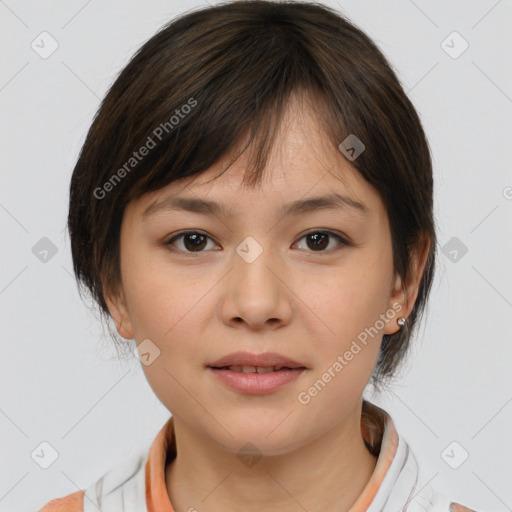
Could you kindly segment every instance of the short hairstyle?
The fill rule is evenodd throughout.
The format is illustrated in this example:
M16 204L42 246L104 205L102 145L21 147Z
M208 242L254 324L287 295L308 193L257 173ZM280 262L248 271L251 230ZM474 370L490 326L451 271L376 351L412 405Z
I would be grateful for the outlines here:
M251 0L225 3L185 13L166 24L138 50L114 82L99 107L82 148L71 178L68 223L74 269L80 294L87 289L108 325L110 317L103 291L114 290L120 283L120 230L125 208L129 202L184 177L201 174L233 150L247 132L251 157L242 181L254 185L261 182L265 165L290 97L301 92L312 98L328 140L336 150L349 134L355 134L366 148L351 164L380 195L387 211L391 231L394 273L406 280L410 273L411 251L427 236L431 243L414 307L404 328L392 335L384 335L378 360L371 379L378 388L392 377L407 351L414 328L424 311L434 275L436 238L433 214L433 181L430 149L419 118L386 57L364 32L339 13L323 5L307 2ZM108 326L118 350L127 344Z

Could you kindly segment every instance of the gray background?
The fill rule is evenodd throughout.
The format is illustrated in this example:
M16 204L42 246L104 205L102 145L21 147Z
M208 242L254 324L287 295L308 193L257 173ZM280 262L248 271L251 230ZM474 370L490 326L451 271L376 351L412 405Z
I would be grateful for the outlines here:
M206 3L175 1L30 1L0 0L1 65L0 69L1 151L0 223L2 232L0 278L1 333L0 375L0 510L13 512L31 509L53 498L84 488L121 460L149 444L169 415L148 386L137 359L120 364L94 313L81 302L76 289L65 228L70 175L94 113L113 80L137 48L173 15ZM512 510L512 446L509 439L512 425L512 268L512 179L510 151L512 106L512 1L342 1L325 3L338 8L370 35L392 63L424 123L434 157L436 216L441 253L429 311L401 379L385 396L366 395L387 410L416 455L421 468L432 485L455 500L481 511ZM58 459L46 470L30 456L46 440L58 452ZM31 47L32 41L40 53L52 48L46 30L58 44L56 51L45 59ZM40 252L49 241L55 246L56 254ZM460 55L465 40L470 46ZM470 456L460 465L465 450Z

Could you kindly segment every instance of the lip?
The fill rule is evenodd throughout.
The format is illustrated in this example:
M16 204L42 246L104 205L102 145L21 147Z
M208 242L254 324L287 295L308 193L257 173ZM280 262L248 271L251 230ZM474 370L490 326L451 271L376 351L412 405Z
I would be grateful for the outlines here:
M214 374L224 385L236 391L248 394L261 394L270 393L276 391L283 386L297 379L302 373L306 371L305 367L290 369L286 369L262 374L256 373L246 373L225 369L209 368L207 369Z
M236 391L248 394L261 394L270 393L276 391L282 387L298 378L303 372L307 370L306 366L284 355L273 352L267 352L259 354L255 354L244 351L239 351L227 355L207 365L207 369L226 386ZM266 367L276 366L287 367L280 370L261 374L257 373L245 373L222 368L230 366L243 366Z
M271 352L267 352L259 354L255 354L243 351L239 351L227 355L207 365L209 368L219 368L229 366L257 366L261 367L282 366L294 369L306 369L305 365L278 353Z

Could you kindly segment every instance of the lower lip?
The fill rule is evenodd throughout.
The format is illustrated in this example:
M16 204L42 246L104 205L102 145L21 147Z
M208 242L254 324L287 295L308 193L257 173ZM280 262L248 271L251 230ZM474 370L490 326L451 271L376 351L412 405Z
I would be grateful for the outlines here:
M243 393L252 394L260 394L269 393L277 390L283 386L295 380L301 375L305 368L290 369L258 374L260 373L246 373L228 370L217 369L210 367L208 368L227 386Z

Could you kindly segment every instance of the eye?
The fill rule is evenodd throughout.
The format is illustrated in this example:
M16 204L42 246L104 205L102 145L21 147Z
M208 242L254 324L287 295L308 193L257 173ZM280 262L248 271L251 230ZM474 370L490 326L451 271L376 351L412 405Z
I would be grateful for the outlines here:
M174 242L179 239L183 239L183 246L186 248L184 249L180 247L179 249L185 252L203 252L203 250L207 244L207 239L212 240L209 236L197 231L190 231L186 232L182 232L176 235L164 243L167 246L174 245Z
M300 240L305 239L307 240L306 245L315 252L331 252L331 250L325 251L324 249L329 245L330 239L335 238L343 245L350 245L348 241L341 236L331 231L327 230L323 231L318 230L314 231L311 231L305 234Z
M163 243L167 246L174 246L183 252L196 253L204 252L209 240L213 240L208 236L200 231L186 231L177 234ZM314 252L331 252L331 250L326 251L325 248L329 246L331 239L335 237L342 246L347 246L351 244L343 237L329 230L317 230L308 232L298 240L307 239L306 246ZM180 247L174 242L178 241L182 242Z

